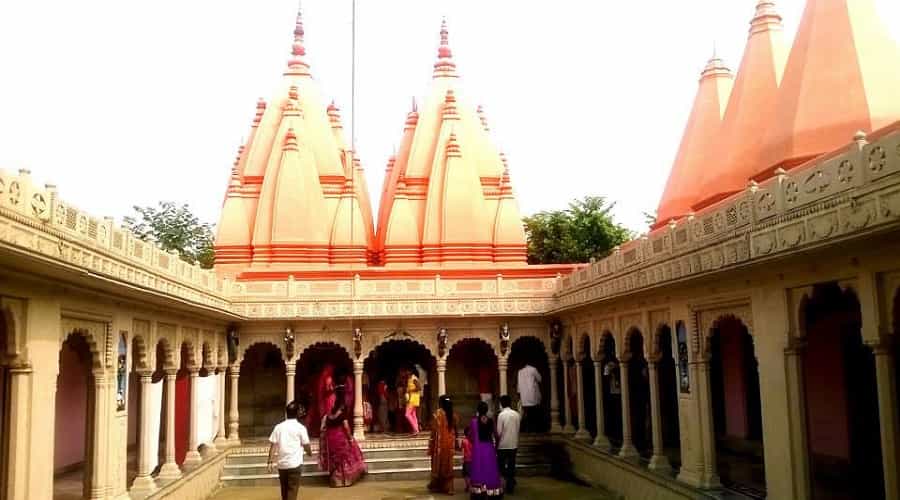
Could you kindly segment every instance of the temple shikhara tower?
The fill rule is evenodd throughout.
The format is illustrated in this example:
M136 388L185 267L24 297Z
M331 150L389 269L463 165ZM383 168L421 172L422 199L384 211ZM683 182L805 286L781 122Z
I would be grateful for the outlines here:
M526 407L518 463L521 475L544 476L560 471L596 488L596 498L900 499L900 414L897 357L900 352L900 75L900 50L873 0L807 0L792 43L776 1L746 2L748 38L740 62L695 53L699 81L652 227L597 261L533 266L512 181L519 175L494 141L482 103L464 87L464 61L454 59L448 23L435 24L437 48L429 85L395 126L399 147L385 163L383 184L372 192L337 105L314 78L314 56L328 57L296 17L289 59L272 73L278 89L255 104L255 116L231 166L216 232L214 269L202 269L113 223L78 209L77 194L33 182L29 170L0 171L0 499L203 499L224 487L277 485L277 475L267 469L269 435L290 401L302 405L315 456L302 466L305 481L343 485L359 479L316 463L328 450L329 415L340 409L369 473L352 488L367 489L371 480L399 478L430 478L429 430L440 396L450 395L456 414L468 419L483 400L494 416L502 394Z

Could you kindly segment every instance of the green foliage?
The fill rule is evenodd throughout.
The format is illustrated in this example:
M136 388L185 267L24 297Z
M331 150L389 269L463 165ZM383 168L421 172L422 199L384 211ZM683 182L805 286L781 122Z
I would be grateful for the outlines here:
M158 207L133 207L137 213L135 217L125 217L123 221L125 227L129 229L140 239L157 244L163 249L177 251L182 259L191 264L198 263L203 268L208 269L213 266L214 258L213 244L214 240L212 223L201 223L185 204L179 207L172 202L160 202Z
M642 214L648 227L651 227L655 225L658 219L657 212L653 211L652 213L648 212L642 212Z
M627 229L614 221L610 213L615 204L607 205L604 197L588 196L583 199L571 202L567 210L543 211L523 219L528 242L528 263L536 264L582 263L594 258L600 258L608 254L611 249L632 238L633 234Z

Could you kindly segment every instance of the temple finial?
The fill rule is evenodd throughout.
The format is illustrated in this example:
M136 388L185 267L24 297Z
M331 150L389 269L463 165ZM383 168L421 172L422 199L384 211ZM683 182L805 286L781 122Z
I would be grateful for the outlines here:
M440 33L440 44L438 50L438 60L434 66L434 77L444 76L451 77L457 76L455 72L455 64L452 60L452 52L449 46L447 25L446 18L442 18Z
M298 6L298 10L293 34L294 36L291 53L292 55L288 62L289 68L295 68L301 66L308 69L308 65L303 58L306 54L304 42L304 30L302 18L302 13Z

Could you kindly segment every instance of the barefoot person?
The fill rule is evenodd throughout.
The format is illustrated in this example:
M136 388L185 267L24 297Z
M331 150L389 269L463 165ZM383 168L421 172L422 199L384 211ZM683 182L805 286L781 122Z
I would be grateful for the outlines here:
M303 453L312 454L307 428L300 422L301 416L301 407L293 401L286 406L286 419L275 427L269 438L270 446L267 465L267 469L271 472L277 467L281 491L281 500L297 500L299 496L299 489L301 473L303 462ZM273 462L277 455L277 463Z
M348 420L348 413L345 402L344 386L337 386L336 391L337 396L334 406L329 414L325 415L322 420L319 455L319 466L322 471L329 473L331 487L344 487L353 485L366 471L366 465L357 442L353 437Z

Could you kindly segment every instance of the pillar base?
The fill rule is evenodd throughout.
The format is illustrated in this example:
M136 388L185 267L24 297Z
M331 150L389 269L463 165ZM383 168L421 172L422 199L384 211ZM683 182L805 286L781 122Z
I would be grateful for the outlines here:
M700 473L692 470L687 469L686 467L682 466L676 478L676 480L697 488L701 488L703 483Z
M158 490L158 487L153 477L149 475L139 475L134 480L131 488L129 491L131 498L136 500L146 498Z
M611 444L606 436L599 433L598 436L594 440L592 444L595 447L599 448L604 451L609 451Z
M629 443L623 445L618 454L619 457L625 459L637 459L639 456L639 451L635 448L633 444Z
M173 462L168 462L163 464L161 468L157 479L163 483L168 483L181 478L183 474L181 470L177 464Z
M240 436L232 436L228 438L228 446L231 447L241 446L241 441L239 437Z
M650 460L647 469L662 473L669 473L672 469L671 465L668 459L665 455L653 455Z
M590 443L592 440L590 433L584 429L579 429L574 433L573 439Z
M705 474L702 478L700 488L707 489L720 489L722 486L718 474L714 473L709 474Z
M183 464L185 468L194 468L202 463L202 458L199 452L195 450L189 450L186 455L185 460Z
M204 443L201 447L202 452L200 456L205 459L215 455L219 453L218 448L213 441L208 443Z
M221 435L216 437L213 443L215 445L218 450L222 450L226 449L229 445L229 440L223 436L222 437Z
M560 417L558 411L551 411L550 433L555 434L560 434L564 431L560 424Z

